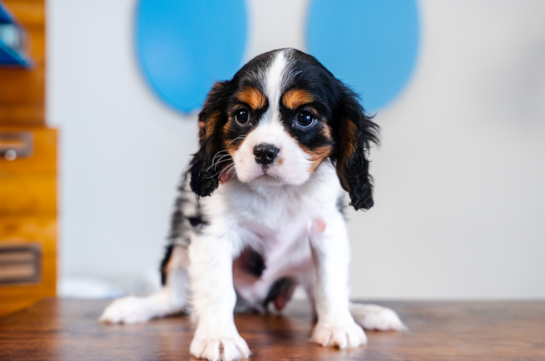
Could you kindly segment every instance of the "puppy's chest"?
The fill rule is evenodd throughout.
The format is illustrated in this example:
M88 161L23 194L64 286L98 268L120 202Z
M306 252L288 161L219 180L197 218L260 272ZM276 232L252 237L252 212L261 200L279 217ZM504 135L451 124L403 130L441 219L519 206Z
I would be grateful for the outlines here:
M262 253L270 254L274 252L275 254L293 247L296 243L300 242L308 236L308 227L310 220L310 215L305 212L296 214L286 211L285 213L271 214L260 214L256 213L253 217L244 219L239 224L242 243L251 246Z
M235 288L246 301L254 305L261 305L267 298L276 282L287 277L294 280L304 276L306 270L310 269L312 261L308 231L309 217L299 216L286 217L282 216L275 220L273 228L270 223L266 224L254 221L241 225L242 253L235 259L233 271Z
M288 244L290 244L306 236L308 225L313 215L312 206L306 197L298 196L292 196L281 194L276 194L266 198L260 197L249 204L243 205L235 205L237 223L241 230L241 237L244 243L249 243L260 242L264 248L272 247L276 248Z
M241 249L249 247L258 253L267 264L269 270L272 264L282 267L284 263L291 263L292 255L299 254L308 247L308 235L309 225L313 216L312 210L316 208L309 196L303 192L288 194L279 192L266 197L260 195L246 203L233 204L237 226L237 235L241 242Z

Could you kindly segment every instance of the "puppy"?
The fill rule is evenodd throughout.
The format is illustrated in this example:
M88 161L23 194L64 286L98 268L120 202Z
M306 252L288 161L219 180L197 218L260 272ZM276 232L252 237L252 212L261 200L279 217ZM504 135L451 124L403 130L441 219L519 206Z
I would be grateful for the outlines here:
M116 300L103 313L101 321L113 323L141 322L189 309L197 325L190 349L191 355L210 360L232 360L249 357L250 350L237 331L233 318L233 311L267 311L272 305L280 311L289 301L296 286L301 285L306 292L317 320L311 340L326 347L352 348L367 343L363 329L400 330L405 327L392 310L378 306L350 304L348 283L349 243L343 212L344 191L348 192L351 206L358 210L373 207L372 186L368 157L370 145L377 142L378 126L365 115L354 92L337 79L313 57L294 49L280 49L257 56L236 73L232 80L215 83L199 116L200 146L183 178L172 219L170 242L161 266L163 288L160 292L144 298L128 297Z

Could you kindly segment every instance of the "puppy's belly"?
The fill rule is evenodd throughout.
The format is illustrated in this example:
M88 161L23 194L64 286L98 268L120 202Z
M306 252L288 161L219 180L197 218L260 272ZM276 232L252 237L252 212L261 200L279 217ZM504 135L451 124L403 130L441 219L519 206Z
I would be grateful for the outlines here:
M272 251L259 253L249 247L245 249L233 263L233 276L234 286L245 307L251 309L259 311L265 311L269 303L273 303L277 310L282 309L290 299L295 289L298 284L308 284L313 274L313 266L310 248L303 244L280 253Z

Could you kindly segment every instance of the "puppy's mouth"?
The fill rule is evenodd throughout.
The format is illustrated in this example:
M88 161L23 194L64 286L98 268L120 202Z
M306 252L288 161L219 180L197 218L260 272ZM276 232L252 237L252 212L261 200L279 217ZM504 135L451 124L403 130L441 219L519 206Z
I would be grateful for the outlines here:
M277 182L281 180L274 168L269 165L261 167L261 174L256 177L255 180L267 182Z
M245 165L245 160L243 159L234 162L239 169L237 169L236 174L239 180L244 183L249 183L251 182L281 185L286 183L285 175L284 174L285 170L281 162L275 162L265 165L252 161L253 164Z
M259 181L267 183L271 183L280 181L280 179L278 177L265 173L259 176L254 179L255 181Z

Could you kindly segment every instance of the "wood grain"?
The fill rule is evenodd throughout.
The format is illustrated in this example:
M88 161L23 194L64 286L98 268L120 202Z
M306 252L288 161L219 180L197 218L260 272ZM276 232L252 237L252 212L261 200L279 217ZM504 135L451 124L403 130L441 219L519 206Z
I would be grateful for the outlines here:
M45 297L50 297L56 295L56 280L57 276L56 263L56 257L57 249L56 245L57 231L57 223L56 216L45 216L41 215L25 216L8 216L4 215L0 217L0 245L18 245L28 243L35 243L40 245L42 257L41 262L41 275L39 283L11 285L0 285L0 315L4 315L27 306Z
M288 306L285 316L269 315L236 315L235 320L240 333L247 341L253 353L251 360L477 360L545 360L545 302L384 302L380 303L396 309L409 328L410 332L367 332L370 345L353 350L341 350L322 347L308 342L313 326L307 302L294 302ZM96 321L108 301L91 301L47 299L25 310L0 318L0 360L190 360L188 350L194 327L186 316L180 316L154 320L146 324L128 325L105 325Z
M57 130L52 128L30 127L4 127L0 126L0 132L4 133L23 132L28 132L32 133L33 139L33 155L27 158L18 158L12 161L9 161L0 156L0 175L4 175L38 173L56 176L57 168Z
M9 175L0 173L0 209L0 215L7 214L18 214L22 215L34 213L47 214L51 214L55 215L57 210L57 194L56 190L57 184L55 175L29 174L13 174Z

